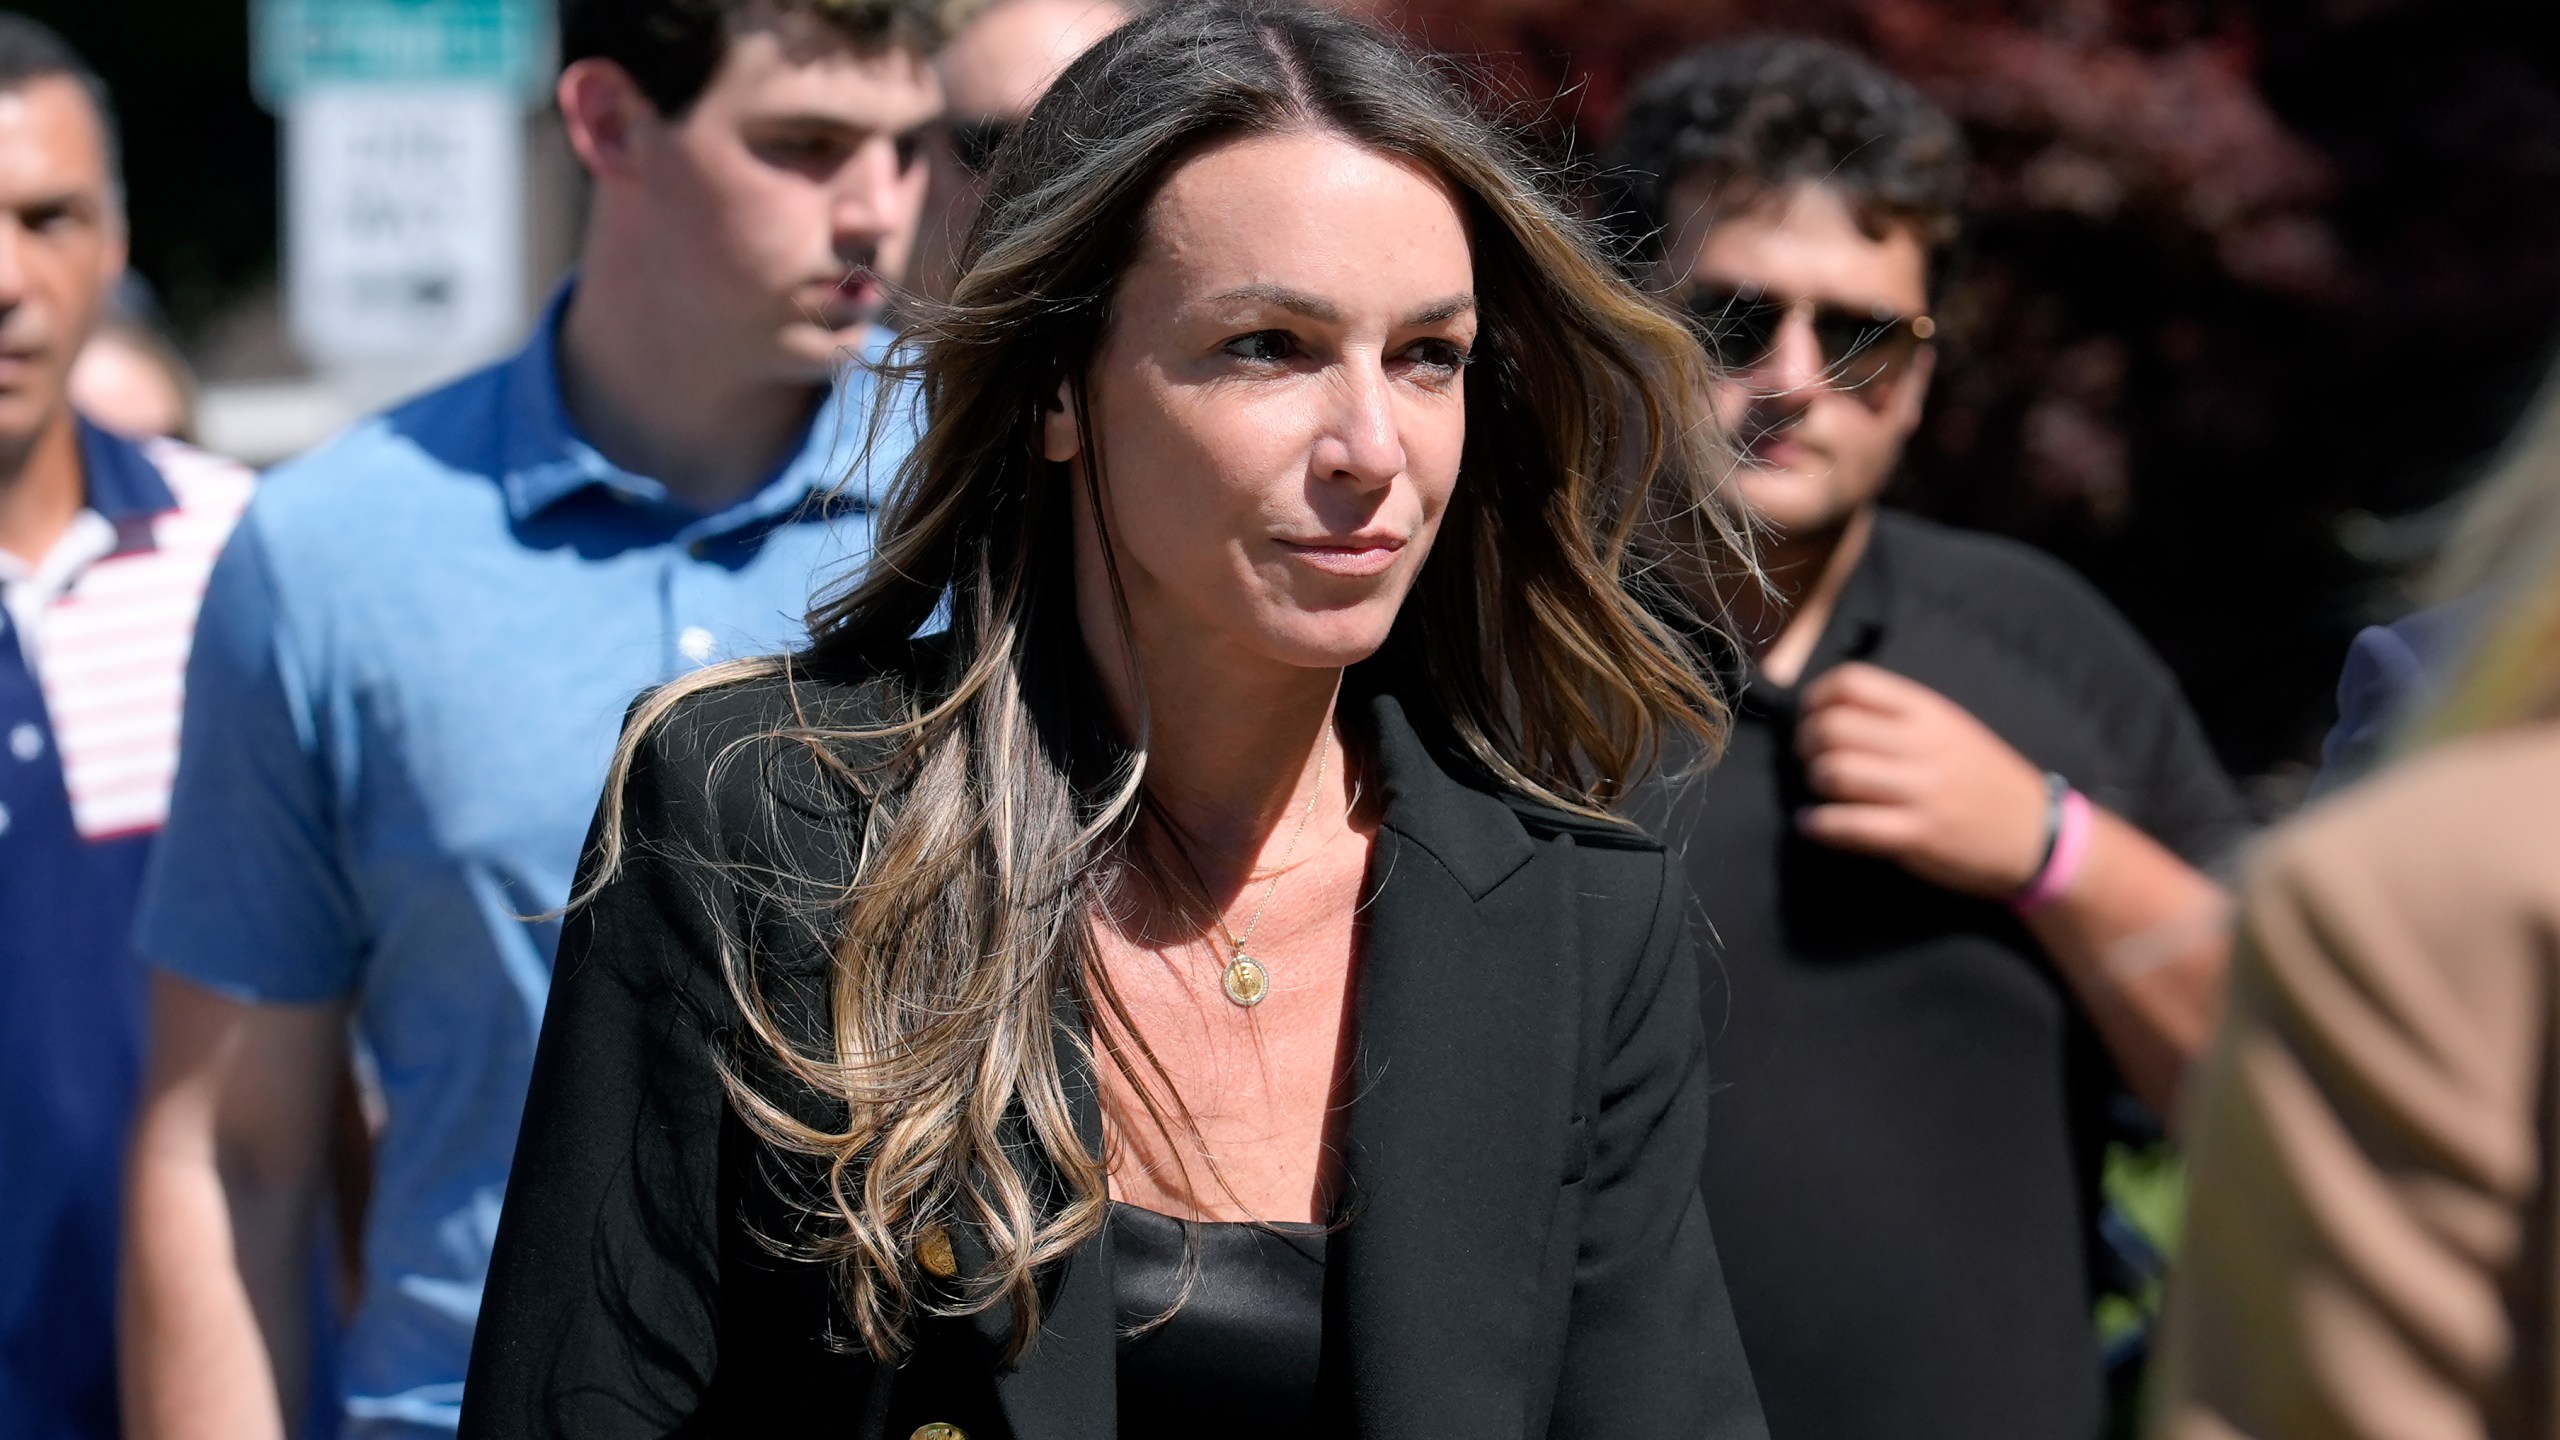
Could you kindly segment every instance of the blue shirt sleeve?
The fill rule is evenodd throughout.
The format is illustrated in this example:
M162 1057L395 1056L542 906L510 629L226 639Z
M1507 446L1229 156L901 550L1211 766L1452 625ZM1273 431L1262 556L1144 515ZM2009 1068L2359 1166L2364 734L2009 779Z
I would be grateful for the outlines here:
M138 921L137 946L161 970L235 998L267 1003L313 1003L339 998L356 988L364 947L359 907L342 856L331 775L309 657L297 653L278 596L254 504L211 572L186 673L179 765L167 824L157 843Z
M2414 646L2385 625L2365 625L2348 648L2348 663L2337 672L2337 724L2319 745L2319 773L2313 787L2330 789L2371 769L2415 695L2427 688L2427 663Z

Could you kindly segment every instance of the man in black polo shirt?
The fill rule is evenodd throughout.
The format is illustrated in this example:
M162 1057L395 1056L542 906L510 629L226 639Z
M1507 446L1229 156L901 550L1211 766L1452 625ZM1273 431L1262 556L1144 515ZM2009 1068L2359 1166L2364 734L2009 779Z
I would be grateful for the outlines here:
M1956 127L1914 91L1845 51L1782 38L1693 53L1636 90L1614 158L1659 287L1689 310L1727 372L1713 399L1742 451L1736 494L1765 527L1769 588L1697 597L1732 616L1749 674L1728 756L1707 778L1652 786L1645 817L1682 848L1700 901L1717 1097L1705 1190L1773 1440L2079 1440L2098 1432L2103 1401L2092 1310L2098 1175L2112 1097L2122 1089L2162 1113L2210 1026L2224 958L2221 891L2199 871L2239 839L2242 814L2169 674L2091 587L2031 549L1880 509L1876 500L1920 417L1935 361L1930 291L1956 231L1964 162Z

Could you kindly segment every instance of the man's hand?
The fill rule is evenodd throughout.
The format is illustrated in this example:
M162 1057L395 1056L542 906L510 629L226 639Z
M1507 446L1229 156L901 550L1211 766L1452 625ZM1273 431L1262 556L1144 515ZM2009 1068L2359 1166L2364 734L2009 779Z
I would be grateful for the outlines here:
M1796 741L1812 790L1822 800L1798 816L1802 833L1827 846L1889 859L1937 886L1982 898L2006 899L2032 882L2043 859L2048 798L2043 774L1966 710L1926 686L1873 665L1851 661L1828 671L1806 686Z
M1887 858L1942 888L1992 899L2009 899L2033 880L2043 859L2048 795L2040 771L1964 709L1925 686L1872 665L1852 663L1831 670L1805 687L1797 744L1819 802L1802 813L1799 827L1819 843ZM2096 809L2087 850L2068 888L2025 919L2026 926L2073 987L2133 1093L2159 1115L2171 1118L2185 1069L2212 1031L2229 945L2222 893L2215 884L2120 817Z

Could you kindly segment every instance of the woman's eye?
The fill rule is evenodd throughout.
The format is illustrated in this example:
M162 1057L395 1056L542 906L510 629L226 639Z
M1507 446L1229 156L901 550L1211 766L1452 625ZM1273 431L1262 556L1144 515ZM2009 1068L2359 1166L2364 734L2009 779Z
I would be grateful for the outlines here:
M1409 357L1424 368L1452 376L1472 362L1471 351L1454 341L1433 339L1419 342L1406 351Z
M1237 337L1226 342L1221 348L1223 352L1236 358L1263 364L1277 363L1293 357L1298 351L1294 336L1283 330L1264 330Z

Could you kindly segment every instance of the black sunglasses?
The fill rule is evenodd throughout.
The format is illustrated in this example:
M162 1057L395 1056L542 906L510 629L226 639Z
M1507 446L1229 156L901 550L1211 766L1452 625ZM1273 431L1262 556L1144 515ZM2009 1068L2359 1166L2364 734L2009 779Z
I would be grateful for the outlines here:
M1016 122L995 116L951 120L947 125L955 160L971 176L983 179L991 169L996 152L1016 127Z
M1829 383L1838 388L1853 389L1873 384L1893 374L1936 334L1936 323L1930 315L1903 316L1881 306L1870 309L1809 300L1786 301L1725 287L1701 286L1692 288L1683 299L1684 310L1710 358L1727 370L1745 369L1764 361L1774 349L1787 316L1800 311L1807 314Z

